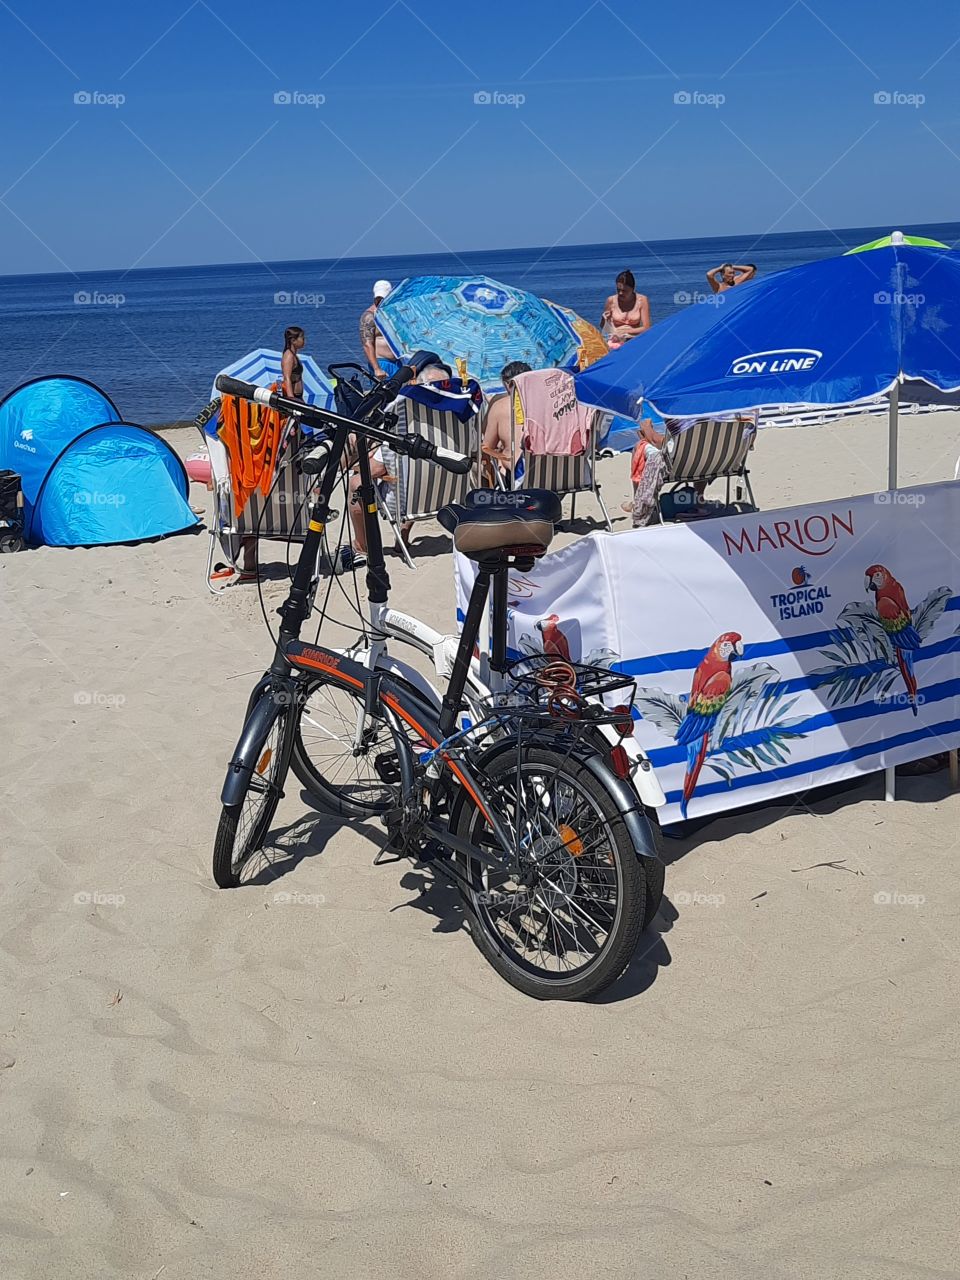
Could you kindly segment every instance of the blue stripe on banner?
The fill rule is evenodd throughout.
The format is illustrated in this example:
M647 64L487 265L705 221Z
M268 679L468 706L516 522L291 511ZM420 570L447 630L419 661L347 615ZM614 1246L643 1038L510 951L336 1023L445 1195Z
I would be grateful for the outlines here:
M695 668L705 655L702 647L624 661L614 665L614 669L631 676L659 673L667 671ZM745 644L742 662L788 653L799 653L831 643L832 638L840 628L835 627L829 630L770 641ZM960 595L951 597L944 611L960 610Z
M698 784L695 795L700 796L761 785L770 781L828 769L852 760L930 738L947 736L960 732L960 718L888 738L881 743L874 742L851 747L844 751L832 753L767 770L763 772L739 776L728 783L721 780L712 783ZM666 794L667 803L678 804L682 797L682 788ZM826 785L830 779L822 779L813 785Z
M870 718L906 709L903 703L889 703L866 702L862 704L833 710L790 724L790 729L807 735L842 724ZM960 696L960 679L953 679L920 691L924 704ZM686 761L686 747L676 746L649 749L646 753L655 767ZM745 747L763 742L769 735L769 727L737 735L737 742ZM640 718L635 711L635 718Z

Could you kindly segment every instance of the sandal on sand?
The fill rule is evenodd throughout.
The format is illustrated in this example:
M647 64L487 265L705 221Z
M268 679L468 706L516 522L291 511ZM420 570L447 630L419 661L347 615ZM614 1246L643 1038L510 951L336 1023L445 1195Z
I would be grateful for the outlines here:
M210 581L222 580L233 576L235 572L234 568L221 562L216 564L210 574Z
M948 758L946 753L941 753L916 760L896 767L897 775L910 777L931 775L939 771L947 766Z

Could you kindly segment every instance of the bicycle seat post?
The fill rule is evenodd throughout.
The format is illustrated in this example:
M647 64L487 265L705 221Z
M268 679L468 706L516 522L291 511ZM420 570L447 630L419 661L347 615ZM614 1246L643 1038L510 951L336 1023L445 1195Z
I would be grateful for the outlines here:
M439 726L443 735L448 736L455 730L458 714L460 710L473 655L487 603L491 578L496 572L496 565L485 559L479 563L450 677L443 698Z
M492 638L490 666L496 672L502 675L508 667L507 648L507 610L508 588L508 563L504 561L496 565L492 573Z

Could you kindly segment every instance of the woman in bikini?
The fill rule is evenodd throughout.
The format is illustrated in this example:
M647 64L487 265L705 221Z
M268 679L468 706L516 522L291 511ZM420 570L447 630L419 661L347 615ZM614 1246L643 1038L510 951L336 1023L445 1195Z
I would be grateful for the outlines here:
M291 326L284 331L284 348L281 365L283 377L282 394L288 398L303 400L303 367L298 354L305 346L305 332L300 326Z
M648 330L651 326L649 300L646 295L637 294L633 272L624 269L616 278L616 293L607 297L601 319L601 329L611 349L617 349L625 342Z

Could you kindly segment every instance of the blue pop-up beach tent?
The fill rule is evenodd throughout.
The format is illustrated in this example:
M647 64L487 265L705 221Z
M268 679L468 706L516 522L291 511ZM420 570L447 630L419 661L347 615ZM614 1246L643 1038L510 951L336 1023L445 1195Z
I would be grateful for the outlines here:
M163 439L142 426L124 423L112 400L93 384L72 375L39 378L23 384L0 401L0 466L20 473L24 498L25 536L29 543L62 546L93 546L150 539L185 529L198 522L187 501L189 482L179 457Z

